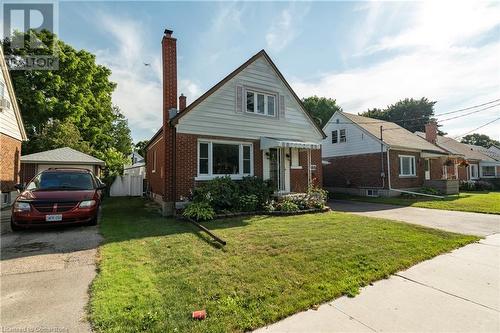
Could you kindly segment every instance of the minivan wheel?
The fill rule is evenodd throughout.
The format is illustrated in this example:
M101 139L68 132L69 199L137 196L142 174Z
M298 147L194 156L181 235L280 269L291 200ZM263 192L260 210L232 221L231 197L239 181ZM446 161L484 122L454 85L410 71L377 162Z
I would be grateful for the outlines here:
M20 231L23 229L15 224L14 223L12 218L11 217L10 224L11 230L14 232Z

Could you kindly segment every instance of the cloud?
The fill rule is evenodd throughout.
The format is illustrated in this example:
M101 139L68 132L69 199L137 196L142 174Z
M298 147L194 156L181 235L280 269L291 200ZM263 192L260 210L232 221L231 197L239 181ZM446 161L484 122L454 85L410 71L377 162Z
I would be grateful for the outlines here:
M307 14L310 8L309 4L305 6L302 4L298 6L296 3L292 2L289 6L282 10L277 20L273 22L265 37L268 49L278 52L283 49L299 35L298 27L301 25L303 19Z
M144 41L150 38L144 30L139 22L127 18L101 14L97 16L104 33L108 35L112 44L106 49L96 51L97 62L106 66L112 70L111 80L118 84L113 94L113 103L118 105L128 120L134 140L147 139L158 130L162 121L162 67L160 50L149 50ZM189 79L184 78L179 81L179 92L183 92L190 98L196 98L200 93L198 85ZM146 67L145 63L150 64Z
M494 28L500 24L500 6L498 3L476 2L465 2L428 1L422 3L416 10L416 21L414 25L395 35L383 38L376 44L371 46L367 51L372 52L409 47L424 47L436 49L446 49L453 46L467 41Z
M496 40L476 45L469 43L473 36L475 41L488 34L500 21L500 14L495 17L486 13L485 8L491 9L489 5L482 4L472 10L467 3L462 9L457 9L459 3L454 3L452 12L448 13L442 7L440 12L432 13L433 17L441 17L440 25L436 25L435 19L419 17L429 15L429 3L423 3L408 27L390 37L382 36L368 47L369 53L364 55L362 65L343 71L325 73L314 81L305 81L298 79L291 79L292 85L300 96L320 95L335 98L346 112L357 113L376 107L382 108L399 100L408 97L418 98L425 97L438 102L435 108L437 114L489 101L500 98L499 80L500 66L497 58L500 53L500 41ZM453 135L459 135L497 117L500 113L498 107L474 115L443 123L445 131ZM500 121L480 130L498 139L500 135ZM388 48L400 51L375 58L376 62L370 61L371 52ZM475 21L484 20L485 22L462 21L462 14L467 11ZM461 32L470 26L471 30L461 35L454 32L455 27ZM371 22L377 21L371 16ZM353 53L351 57L360 57ZM458 13L456 18L452 13Z

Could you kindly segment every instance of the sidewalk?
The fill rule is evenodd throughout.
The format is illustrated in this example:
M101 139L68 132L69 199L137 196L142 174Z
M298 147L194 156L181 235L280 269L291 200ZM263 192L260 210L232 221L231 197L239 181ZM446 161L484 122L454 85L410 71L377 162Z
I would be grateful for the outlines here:
M489 236L477 244L472 244L421 263L406 270L362 289L360 294L354 298L342 297L329 303L321 305L317 311L311 310L294 315L276 323L255 331L260 333L283 332L422 332L500 332L500 234Z

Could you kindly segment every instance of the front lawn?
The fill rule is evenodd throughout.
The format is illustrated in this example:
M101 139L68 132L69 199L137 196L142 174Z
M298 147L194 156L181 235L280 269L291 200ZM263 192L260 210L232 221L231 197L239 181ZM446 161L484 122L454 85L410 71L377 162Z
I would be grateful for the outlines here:
M477 240L479 238L429 229L403 223L339 213L327 213L286 217L244 217L211 222L204 224L228 243L225 247L218 247L203 233L188 223L160 217L143 199L112 198L105 201L100 229L105 240L100 249L99 272L91 287L90 318L95 330L102 332L240 332L259 327L342 295L355 295L360 287L429 258ZM191 311L207 309L207 320L199 321L191 320Z
M363 197L351 196L340 194L334 194L334 199L347 199L351 200L378 203L398 205L437 209L473 212L495 214L500 214L500 192L462 192L458 195L450 195L442 199L430 197L406 198L402 197L390 197L392 198L380 197L376 198L370 197Z

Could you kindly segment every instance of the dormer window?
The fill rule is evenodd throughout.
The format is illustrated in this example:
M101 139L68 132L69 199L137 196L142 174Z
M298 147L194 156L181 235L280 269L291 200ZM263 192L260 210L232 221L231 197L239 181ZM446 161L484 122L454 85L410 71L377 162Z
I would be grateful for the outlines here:
M274 117L276 113L276 96L271 94L264 93L248 90L246 92L246 112L259 115L271 116Z

